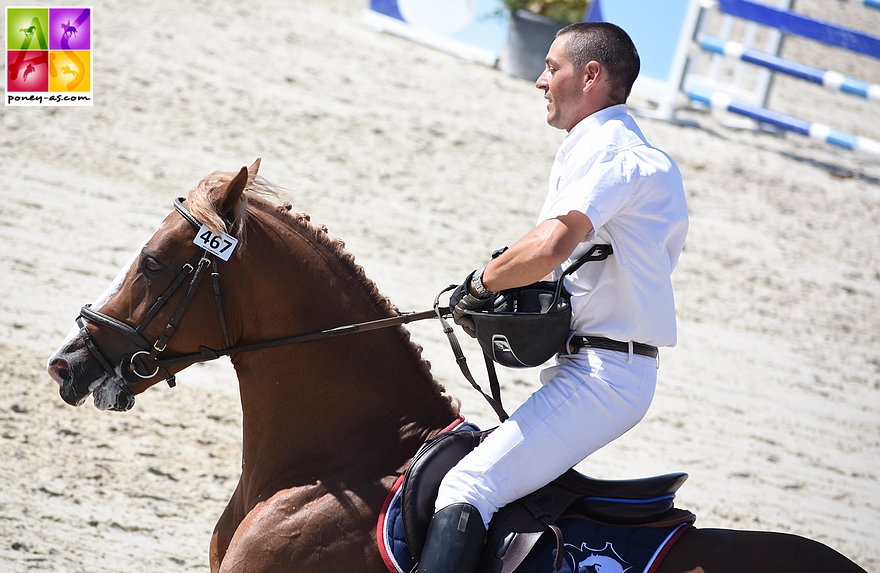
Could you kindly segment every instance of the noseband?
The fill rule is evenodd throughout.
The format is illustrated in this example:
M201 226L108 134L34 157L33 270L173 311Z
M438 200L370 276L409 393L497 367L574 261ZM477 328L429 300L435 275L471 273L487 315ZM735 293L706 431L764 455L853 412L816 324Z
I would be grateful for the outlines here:
M436 318L450 314L447 307L439 307L436 300L434 310L419 312L402 313L396 316L314 332L233 347L230 342L222 305L217 257L206 249L200 248L190 261L185 264L174 281L157 300L137 327L132 327L118 319L92 309L90 304L83 306L76 321L83 339L89 351L111 378L115 380L126 394L134 398L130 385L152 378L161 372L170 387L176 386L175 377L166 369L173 365L212 360L236 353L252 351L390 327L430 318ZM217 310L225 346L223 350L216 350L203 346L199 346L199 352L170 356L160 356L165 350L209 266L213 268L212 276ZM121 375L117 374L91 337L86 326L87 322L116 331L130 340L139 350L123 358L120 365ZM142 333L173 294L192 274L186 294L161 335L154 343L150 343ZM184 198L176 198L174 202L175 210L196 229L200 229L202 225L183 204Z
M222 308L217 257L201 247L198 252L183 266L177 277L151 307L138 327L133 327L113 317L94 310L88 304L82 307L80 314L76 319L82 337L89 351L109 376L115 380L126 393L133 397L131 384L154 377L161 371L170 388L176 386L175 377L156 359L166 348L209 266L213 267L213 281L218 315L226 349L230 347L228 332ZM123 358L120 368L121 376L117 374L91 337L86 326L86 321L111 329L127 337L139 350ZM191 274L192 278L185 296L167 324L163 332L155 342L150 343L142 333L171 297ZM197 230L202 226L183 204L183 197L174 200L174 208Z

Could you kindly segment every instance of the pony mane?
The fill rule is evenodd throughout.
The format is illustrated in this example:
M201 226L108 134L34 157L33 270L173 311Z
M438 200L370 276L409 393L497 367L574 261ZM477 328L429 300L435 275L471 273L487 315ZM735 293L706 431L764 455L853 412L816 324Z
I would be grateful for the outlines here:
M355 262L354 255L345 250L345 244L343 240L331 237L325 225L317 225L311 221L311 217L305 213L293 213L291 204L286 202L281 205L275 206L277 212L295 226L299 228L303 235L317 246L328 251L337 258L348 268L355 279L366 291L369 297L382 311L392 315L401 315L398 307L392 303L389 298L381 294L376 284L366 274L363 268ZM427 378L431 380L441 393L445 394L445 388L432 375L430 362L422 358L423 347L412 341L410 331L399 325L396 329L401 335L401 344L406 345L414 354L419 363L422 374ZM456 398L446 395L456 413L460 411L460 401Z
M312 243L315 248L324 250L345 266L379 309L390 316L400 315L399 309L388 298L381 294L375 282L368 278L363 268L355 262L354 255L345 250L345 243L340 239L331 237L326 226L313 224L309 215L304 213L293 213L291 204L286 202L279 205L274 203L286 195L286 188L270 183L258 175L250 176L241 200L229 216L219 213L211 199L211 191L229 182L237 173L215 171L201 180L197 186L187 195L187 206L195 218L216 232L221 231L238 239L241 253L246 242L246 221L249 205L252 210L274 211L282 219L299 230L300 234ZM423 348L412 341L410 332L402 326L398 326L402 344L409 348L419 363L422 374L433 382L441 393L445 393L445 388L432 376L430 363L422 358ZM447 396L457 414L461 404L455 397Z

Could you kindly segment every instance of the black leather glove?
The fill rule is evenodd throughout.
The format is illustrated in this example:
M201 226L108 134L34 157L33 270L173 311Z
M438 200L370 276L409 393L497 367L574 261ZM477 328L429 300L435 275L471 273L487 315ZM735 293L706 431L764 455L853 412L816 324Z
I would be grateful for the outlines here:
M470 293L469 284L470 286L475 271L468 275L464 282L455 289L449 299L449 306L452 312L454 322L458 325L462 327L465 332L473 338L476 338L475 326L472 317L466 314L466 310L478 310L491 303L494 297L493 295L483 298L478 297Z

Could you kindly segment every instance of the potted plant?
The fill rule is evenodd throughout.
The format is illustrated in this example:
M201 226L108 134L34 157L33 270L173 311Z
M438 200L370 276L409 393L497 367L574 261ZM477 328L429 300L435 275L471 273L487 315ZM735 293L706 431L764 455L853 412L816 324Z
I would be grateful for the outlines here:
M545 56L555 37L556 32L565 25L582 20L589 0L502 0L510 18L508 40L504 54L501 59L502 70L509 75L534 81L543 73Z

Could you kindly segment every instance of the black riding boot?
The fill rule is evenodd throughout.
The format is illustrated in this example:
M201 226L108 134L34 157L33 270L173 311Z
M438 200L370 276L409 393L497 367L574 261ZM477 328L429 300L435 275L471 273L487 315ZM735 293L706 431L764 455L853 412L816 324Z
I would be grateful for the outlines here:
M486 532L481 516L475 507L466 503L456 503L437 511L432 517L417 569L418 573L476 573L481 550Z

